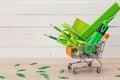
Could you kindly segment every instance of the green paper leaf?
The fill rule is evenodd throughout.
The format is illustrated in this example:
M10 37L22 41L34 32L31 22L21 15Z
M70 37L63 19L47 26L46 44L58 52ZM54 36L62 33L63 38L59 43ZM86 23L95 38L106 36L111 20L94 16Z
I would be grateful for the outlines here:
M38 63L34 62L29 65L36 65Z
M60 72L60 73L64 73L64 69L63 68Z
M61 76L58 78L63 79L69 79L69 78L65 76Z
M35 71L41 73L45 73L46 71L41 70L39 71Z
M17 72L26 71L26 69L19 69L21 70L17 70Z
M49 78L48 74L39 74L42 76L47 80L49 80Z
M21 64L15 64L14 66L16 67L20 65Z
M50 66L43 66L39 68L37 69L46 69L52 67Z
M120 70L120 68L117 69Z
M21 73L16 73L17 76L25 78L25 75Z
M0 75L1 80L2 79L5 79L5 77Z
M116 74L118 75L115 75L115 77L120 77L120 74Z

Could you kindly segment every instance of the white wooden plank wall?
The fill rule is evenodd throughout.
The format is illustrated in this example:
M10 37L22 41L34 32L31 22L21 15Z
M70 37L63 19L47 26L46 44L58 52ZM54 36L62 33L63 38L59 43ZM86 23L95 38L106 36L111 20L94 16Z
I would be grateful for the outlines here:
M83 20L90 24L115 1L119 3L120 5L120 0L73 0L75 1L69 0L45 0L41 1L37 0L0 0L0 56L1 58L8 57L8 58L25 57L67 57L64 46L48 38L43 36L44 33L58 35L59 33L50 27L49 24L54 24L60 26L62 22L66 22L72 25L76 17L78 17ZM120 57L120 11L116 16L114 20L110 23L111 28L110 26L108 33L109 32L111 35L110 39L107 42L104 53L104 57Z

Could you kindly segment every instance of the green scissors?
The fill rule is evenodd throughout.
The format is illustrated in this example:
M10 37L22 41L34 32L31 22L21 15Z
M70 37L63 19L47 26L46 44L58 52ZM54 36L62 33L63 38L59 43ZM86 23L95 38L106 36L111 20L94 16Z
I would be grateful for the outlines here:
M67 30L63 30L61 31L62 35L58 36L58 40L57 41L65 45L70 46L77 46L78 44L73 34ZM69 36L68 37L68 35L69 35Z

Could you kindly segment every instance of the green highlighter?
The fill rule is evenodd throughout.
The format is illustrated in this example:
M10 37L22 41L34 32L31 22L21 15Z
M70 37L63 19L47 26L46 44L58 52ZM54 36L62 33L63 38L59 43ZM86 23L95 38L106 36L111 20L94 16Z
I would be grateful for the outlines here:
M107 30L108 28L108 22L106 21L104 21L99 27L96 31L95 33L94 31L94 33L90 39L87 43L87 44L84 48L84 52L88 54L89 55L96 50L95 47L96 46L88 46L91 45L96 44L97 45Z

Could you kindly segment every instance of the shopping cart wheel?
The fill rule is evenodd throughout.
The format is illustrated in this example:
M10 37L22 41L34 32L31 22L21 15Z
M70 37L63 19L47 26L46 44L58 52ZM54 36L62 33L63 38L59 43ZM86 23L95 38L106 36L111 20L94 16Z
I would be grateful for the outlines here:
M88 65L88 67L92 67L92 62L89 62Z
M97 67L97 68L96 72L99 73L101 72L101 67Z
M68 70L71 70L72 68L72 64L68 64Z
M79 73L78 72L78 71L75 67L73 70L74 75L75 74Z

